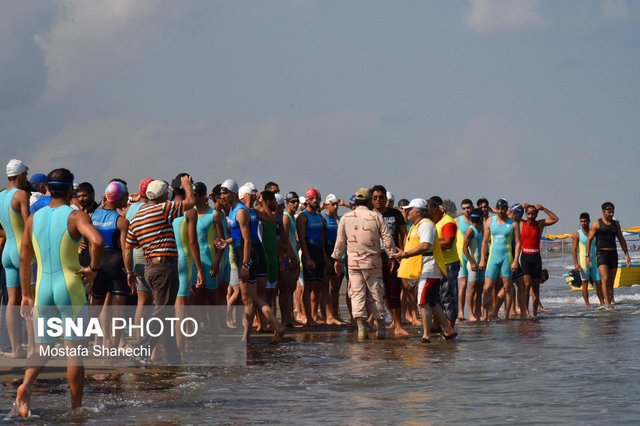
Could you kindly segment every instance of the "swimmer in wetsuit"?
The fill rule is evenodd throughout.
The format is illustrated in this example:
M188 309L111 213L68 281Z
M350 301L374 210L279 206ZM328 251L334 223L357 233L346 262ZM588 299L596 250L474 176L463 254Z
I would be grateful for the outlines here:
M588 268L586 265L586 245L590 228L590 217L588 212L582 212L579 218L580 227L578 231L572 235L572 252L574 263L574 270L580 273L580 277L582 281L581 290L586 309L591 307L589 300L588 287L590 283L594 286L597 295L600 301L600 305L603 306L604 302L601 277L596 264L591 263ZM597 258L596 245L592 243L589 258Z
M526 214L526 221L520 221L520 228L522 253L520 257L520 263L524 277L526 301L525 307L528 311L528 296L531 292L532 298L533 317L536 318L539 307L539 294L540 282L542 275L542 259L540 253L540 242L544 228L557 223L559 219L557 215L539 204L531 205L523 204ZM547 219L537 220L538 211L542 211L549 216ZM525 314L521 311L521 316Z
M470 199L464 199L461 203L461 210L462 214L455 219L457 227L456 247L461 264L458 276L458 320L464 320L464 311L467 293L468 271L468 262L463 250L464 239L467 231L471 226L472 223L470 215L474 205ZM471 313L471 307L469 306L470 318L474 316Z
M25 238L21 241L20 272L20 281L23 294L21 310L23 317L28 318L33 315L46 316L50 315L62 318L76 318L81 315L86 315L86 296L82 278L88 283L92 282L100 266L103 243L102 237L92 224L86 213L72 210L70 203L73 193L73 175L68 169L56 169L49 173L47 179L52 198L50 205L43 208L30 217L25 226ZM35 381L48 359L42 356L39 347L53 342L43 332L44 336L38 339L37 346L27 361L27 368L22 385L18 389L15 403L18 416L29 417L31 392ZM67 369L68 383L71 396L71 408L76 409L82 405L84 374L82 357L67 357ZM89 243L91 264L85 268L81 267L78 260L78 253L81 237L85 237ZM65 335L64 344L66 348L78 348L82 343L83 336ZM38 275L34 294L31 284L31 262L35 255L38 266Z
M5 242L2 254L2 264L5 270L8 299L6 314L6 324L11 344L11 359L24 358L26 354L21 346L18 307L21 303L20 270L20 255L21 245L25 223L29 216L29 194L24 190L27 186L28 169L20 160L12 159L7 165L6 170L9 183L6 189L0 192L0 223L5 233ZM31 329L29 331L29 341L32 341Z
M263 299L259 298L257 292L256 265L258 261L253 242L252 234L257 232L257 222L254 230L250 212L248 207L240 201L239 195L249 203L252 190L244 186L239 190L236 182L228 178L221 186L221 195L224 201L231 209L229 214L231 238L226 240L219 238L216 242L216 247L222 251L228 244L232 244L238 269L242 298L245 308L243 323L244 327L243 340L248 341L250 334L256 307L261 310L274 329L273 343L280 343L285 333L285 329L278 322L273 312Z
M520 254L520 232L518 227L514 225L514 221L507 217L508 202L500 198L496 204L496 215L489 220L485 224L480 263L480 269L485 271L485 282L483 290L483 306L482 321L488 321L492 314L497 315L499 306L492 307L495 312L490 312L492 303L492 292L499 276L501 274L505 293L505 311L504 320L509 320L510 313L514 295L512 275L518 268L518 258ZM511 242L515 239L515 253L512 254ZM489 250L489 240L491 240L491 247Z
M100 317L103 329L106 330L103 345L109 347L118 344L121 331L110 333L111 316L122 317L122 307L126 302L127 296L136 290L129 287L123 261L122 248L126 243L126 236L130 222L116 211L127 204L128 192L126 186L119 182L113 181L107 185L105 192L105 202L102 207L98 207L91 216L92 225L100 232L104 242L104 249L101 266L91 288L91 305L102 307L110 294L109 303L117 308L111 309L104 309Z
M629 267L631 263L626 241L622 233L621 226L619 222L614 219L614 205L610 202L606 202L601 205L602 211L602 218L592 224L588 237L586 245L586 265L588 269L594 260L590 256L593 239L596 238L596 253L597 257L596 262L602 279L605 308L611 309L614 299L614 282L618 265L618 257L616 243L616 237L625 255L626 266Z

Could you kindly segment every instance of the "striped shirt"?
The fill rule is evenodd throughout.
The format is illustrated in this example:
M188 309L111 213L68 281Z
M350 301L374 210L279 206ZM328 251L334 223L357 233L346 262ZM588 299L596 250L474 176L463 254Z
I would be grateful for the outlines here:
M153 257L178 257L175 235L172 226L173 220L183 215L183 207L181 202L166 202L159 204L149 204L143 205L131 220L126 240L128 245L132 247L141 247L145 258L149 259Z

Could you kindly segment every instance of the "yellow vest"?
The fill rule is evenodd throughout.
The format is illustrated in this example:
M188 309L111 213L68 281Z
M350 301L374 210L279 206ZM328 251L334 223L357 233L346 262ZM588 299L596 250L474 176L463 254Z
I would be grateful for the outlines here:
M437 233L436 241L434 243L434 257L443 276L446 276L446 264L453 263L460 260L459 259L456 248L457 244L457 235L454 239L452 247L447 250L443 250L440 246L439 239L442 234L442 230L445 225L449 223L455 223L454 219L446 213L435 225Z
M422 270L422 255L418 255L406 259L402 259L397 273L398 277L412 280L416 280L420 277ZM425 221L430 221L426 218L422 218L418 223L412 224L405 239L404 250L406 252L412 250L420 245L420 241L418 231L419 226Z

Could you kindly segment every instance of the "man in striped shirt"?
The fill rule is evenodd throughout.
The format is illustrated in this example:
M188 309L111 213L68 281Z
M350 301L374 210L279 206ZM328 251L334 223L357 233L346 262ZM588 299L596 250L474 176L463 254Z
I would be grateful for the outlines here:
M147 188L148 203L142 206L131 220L127 236L124 257L129 286L135 290L137 276L134 270L132 253L134 248L141 247L146 261L145 274L145 279L152 290L155 307L151 317L166 318L174 316L173 309L179 286L177 264L178 253L172 225L173 220L181 216L183 212L193 207L195 203L190 176L186 175L181 177L181 187L185 190L186 198L181 202L168 201L168 185L165 181L156 180L150 183ZM168 335L159 337L164 343L168 362L172 364L180 363L180 358L175 339ZM151 323L158 328L143 336L136 342L135 346L149 346L153 349L159 338L150 337L159 333L160 324L156 321Z

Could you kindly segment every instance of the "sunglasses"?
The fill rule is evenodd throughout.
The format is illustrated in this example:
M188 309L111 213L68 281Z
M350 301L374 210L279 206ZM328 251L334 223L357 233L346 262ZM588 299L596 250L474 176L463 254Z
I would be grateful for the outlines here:
M294 199L287 201L291 204L295 204L299 203L299 200L297 199Z

